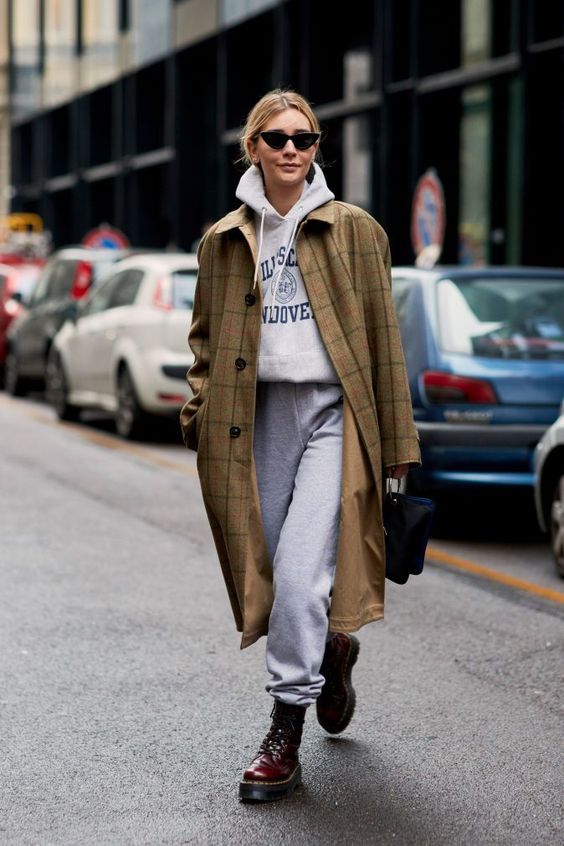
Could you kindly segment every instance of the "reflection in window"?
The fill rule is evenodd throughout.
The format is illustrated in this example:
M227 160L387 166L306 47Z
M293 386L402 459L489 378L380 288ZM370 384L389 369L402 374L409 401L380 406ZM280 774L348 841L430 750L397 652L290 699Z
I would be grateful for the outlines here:
M227 25L232 25L240 22L247 18L264 11L276 5L279 0L222 0L220 11L220 19L222 24Z
M138 63L144 63L156 58L163 56L171 49L171 25L170 21L171 7L168 2L155 2L155 0L132 0L131 11L132 22L131 31L134 44L134 50L135 58Z
M75 92L76 76L73 70L72 62L76 51L76 5L75 0L45 0L45 63L44 90L46 104L55 104L70 97Z
M441 346L445 351L491 358L564 360L564 279L516 278L497 276L493 278L479 278L456 280L442 279L438 285L438 304Z
M343 80L344 90L343 92L345 100L351 100L360 95L370 90L372 86L372 55L368 48L347 51L343 57Z
M40 94L39 55L40 38L39 21L39 5L36 0L20 0L12 5L12 58L13 62L12 83L12 105L14 116L18 117L33 111L39 106Z
M344 153L343 170L343 197L345 201L359 206L367 210L371 209L372 162L370 122L369 118L363 115L346 119L343 124L343 149Z
M491 121L491 96L489 86L481 86L468 89L462 95L461 142L460 149L460 201L458 234L459 238L459 260L461 264L481 265L489 261L490 157Z
M491 0L463 0L461 31L462 43L462 62L465 67L489 59L491 54Z
M369 116L363 115L347 118L343 124L343 190L344 200L369 210L371 206L372 194L371 189L372 175L371 126ZM372 78L372 67L371 54L367 49L348 51L344 56L344 100L353 100L361 94L370 90Z
M115 0L82 0L83 77L83 81L89 88L112 79L116 72L118 65L118 7Z

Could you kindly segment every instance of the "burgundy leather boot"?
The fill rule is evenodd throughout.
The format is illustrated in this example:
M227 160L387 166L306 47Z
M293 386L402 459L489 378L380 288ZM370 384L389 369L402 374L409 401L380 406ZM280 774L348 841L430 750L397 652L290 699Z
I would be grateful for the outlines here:
M337 734L343 731L348 725L353 715L356 701L355 692L351 682L352 669L357 659L360 645L358 639L352 635L343 633L338 633L327 643L320 671L325 678L325 683L316 703L317 718L322 727L330 734Z
M301 768L298 757L306 708L301 706L292 706L276 701L271 713L272 725L261 745L257 754L245 772L240 785L239 796L242 801L271 801L289 796L301 780Z

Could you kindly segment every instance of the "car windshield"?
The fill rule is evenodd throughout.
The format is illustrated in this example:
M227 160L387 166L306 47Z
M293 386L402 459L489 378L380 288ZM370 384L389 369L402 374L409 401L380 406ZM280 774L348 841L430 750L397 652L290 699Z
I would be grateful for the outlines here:
M520 277L478 277L439 280L437 288L440 344L444 351L484 357L523 359L551 359L564 360L564 278Z
M193 307L197 275L197 270L178 270L172 274L172 280L173 284L172 289L172 306L176 309L192 309Z

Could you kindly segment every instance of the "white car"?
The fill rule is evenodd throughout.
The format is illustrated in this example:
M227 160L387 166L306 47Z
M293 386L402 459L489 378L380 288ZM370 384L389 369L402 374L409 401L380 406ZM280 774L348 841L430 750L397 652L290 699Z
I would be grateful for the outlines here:
M47 397L61 420L77 419L82 409L100 409L114 415L118 433L124 438L137 438L144 434L151 415L176 415L190 394L186 373L193 360L187 341L197 277L197 260L194 254L140 254L124 259L113 266L111 273L87 300L75 306L76 312L64 324L55 337L49 357L46 376Z
M539 525L544 532L549 532L553 557L558 574L564 579L564 400L558 418L541 438L537 446L535 456L535 503Z

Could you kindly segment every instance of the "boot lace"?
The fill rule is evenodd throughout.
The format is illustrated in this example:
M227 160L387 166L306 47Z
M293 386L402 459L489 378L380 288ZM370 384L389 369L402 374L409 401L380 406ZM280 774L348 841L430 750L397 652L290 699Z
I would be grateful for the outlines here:
M280 752L287 743L289 743L292 735L298 728L298 717L291 715L283 715L278 712L275 705L271 713L272 723L271 727L260 747L259 754Z

